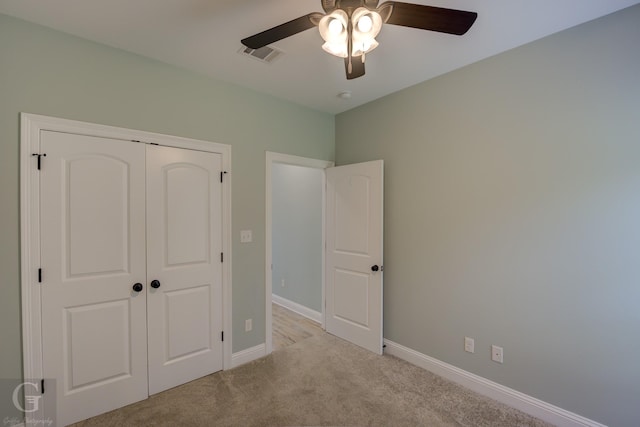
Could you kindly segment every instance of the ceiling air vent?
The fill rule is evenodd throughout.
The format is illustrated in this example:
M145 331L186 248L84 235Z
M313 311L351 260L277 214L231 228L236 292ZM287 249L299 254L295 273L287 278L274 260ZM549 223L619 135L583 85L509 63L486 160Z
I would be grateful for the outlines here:
M241 54L266 63L271 63L285 53L277 49L273 48L269 46L265 46L258 49L253 49L248 47L242 46L238 52Z

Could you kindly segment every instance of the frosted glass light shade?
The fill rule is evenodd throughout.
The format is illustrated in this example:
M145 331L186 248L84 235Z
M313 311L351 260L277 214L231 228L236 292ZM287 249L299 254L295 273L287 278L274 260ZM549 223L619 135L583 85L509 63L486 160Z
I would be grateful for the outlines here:
M353 26L352 39L352 56L359 56L376 48L379 44L375 39L382 27L382 20L380 15L376 12L363 7L360 7L353 12L352 19Z
M325 41L322 47L327 52L333 55L341 57L347 57L347 49L348 33L347 29L348 25L348 15L342 10L338 9L327 15L322 18L319 23L319 30L322 37Z
M323 50L332 55L343 58L347 57L347 43L333 43L325 42L322 46Z

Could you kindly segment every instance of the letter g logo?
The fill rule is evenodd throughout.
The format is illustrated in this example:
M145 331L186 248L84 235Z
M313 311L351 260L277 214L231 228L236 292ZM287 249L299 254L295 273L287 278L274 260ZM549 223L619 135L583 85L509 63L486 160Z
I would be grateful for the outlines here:
M15 407L19 410L23 412L28 413L36 412L39 408L39 401L42 397L39 393L39 388L37 383L26 382L20 384L14 389L12 397L13 403ZM24 389L25 399L25 406L30 406L30 409L24 408L21 405L18 397L21 389L25 388ZM32 386L38 394L36 395L32 395L28 393L27 386Z

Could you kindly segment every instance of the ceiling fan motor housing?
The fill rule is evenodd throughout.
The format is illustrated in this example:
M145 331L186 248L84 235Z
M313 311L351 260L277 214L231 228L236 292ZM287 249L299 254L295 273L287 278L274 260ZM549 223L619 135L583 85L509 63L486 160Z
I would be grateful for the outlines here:
M336 9L340 9L345 10L349 16L359 7L366 7L367 9L374 10L378 4L378 0L322 0L322 6L326 13L330 13Z

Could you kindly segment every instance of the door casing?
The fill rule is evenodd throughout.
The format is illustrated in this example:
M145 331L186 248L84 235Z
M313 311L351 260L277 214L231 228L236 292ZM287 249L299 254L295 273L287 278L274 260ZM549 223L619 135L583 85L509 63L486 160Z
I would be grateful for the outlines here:
M223 341L223 370L231 367L232 336L231 253L231 146L223 144L89 123L26 113L21 113L21 141L20 156L21 182L20 187L21 209L21 286L23 353L23 377L27 380L38 380L43 378L40 285L38 281L38 270L40 266L40 196L39 173L36 165L39 161L46 162L46 157L38 157L40 145L40 135L42 131L61 132L132 141L221 154L223 170L227 172L224 176L226 183L222 189L222 249L227 255L222 266L223 329L227 338ZM38 412L29 415L38 420Z

